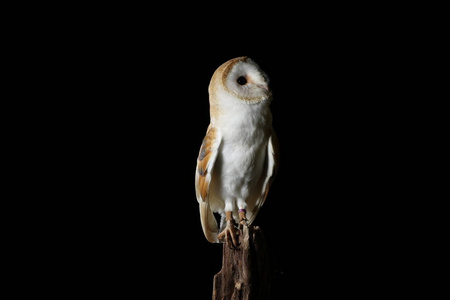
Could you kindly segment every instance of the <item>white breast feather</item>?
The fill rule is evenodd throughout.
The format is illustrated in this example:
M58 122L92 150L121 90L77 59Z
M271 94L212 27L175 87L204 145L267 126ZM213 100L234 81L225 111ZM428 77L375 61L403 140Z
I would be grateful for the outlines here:
M218 161L219 166L217 168L215 190L219 197L223 199L238 198L246 199L259 181L263 167L266 151L265 152L269 133L267 129L271 121L270 111L265 107L266 103L262 103L255 105L250 105L239 100L231 97L224 102L230 104L223 106L221 118L217 120L216 125L220 130L223 138Z

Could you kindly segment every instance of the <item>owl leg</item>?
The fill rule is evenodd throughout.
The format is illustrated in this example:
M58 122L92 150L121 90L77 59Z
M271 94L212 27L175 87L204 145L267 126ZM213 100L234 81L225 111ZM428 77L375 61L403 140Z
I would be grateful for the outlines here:
M225 228L218 236L219 241L225 241L231 249L236 248L237 248L239 243L237 237L239 233L236 227L235 226L235 222L232 215L232 211L226 211L226 223L227 223Z
M239 223L242 228L243 225L247 225L248 218L247 220L246 216L246 210L244 209L239 209Z
M248 218L247 220L246 215L246 210L247 204L242 199L238 199L238 205L239 211L238 209L239 217L239 223L241 228L243 225L247 225Z

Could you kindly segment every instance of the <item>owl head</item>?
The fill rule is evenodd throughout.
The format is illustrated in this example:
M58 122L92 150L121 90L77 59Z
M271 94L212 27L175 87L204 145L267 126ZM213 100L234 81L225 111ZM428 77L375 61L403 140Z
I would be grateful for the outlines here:
M248 57L244 56L242 57L234 58L222 64L213 74L209 87L209 92L212 97L225 94L241 100L249 104L258 103L262 101L271 99L271 92L269 86L269 80L267 76L255 62Z

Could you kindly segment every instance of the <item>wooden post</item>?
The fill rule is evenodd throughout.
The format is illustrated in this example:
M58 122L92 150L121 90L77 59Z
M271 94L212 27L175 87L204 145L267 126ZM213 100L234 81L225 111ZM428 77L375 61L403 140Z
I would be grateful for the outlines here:
M223 259L221 271L214 276L213 289L213 300L270 300L271 276L269 258L266 242L261 230L258 226L243 226L243 229L239 230L239 240L240 244L238 249L232 249L225 243L223 246Z

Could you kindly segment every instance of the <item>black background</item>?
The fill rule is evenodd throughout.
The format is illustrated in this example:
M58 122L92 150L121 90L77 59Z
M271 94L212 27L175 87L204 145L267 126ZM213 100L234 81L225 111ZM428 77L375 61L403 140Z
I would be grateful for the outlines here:
M144 298L162 293L164 299L211 299L213 276L220 271L222 246L208 243L202 232L194 186L196 158L209 121L208 84L215 69L224 62L237 56L248 56L256 61L271 79L273 124L280 141L280 168L264 205L253 224L262 228L267 240L274 269L273 299L292 299L292 295L345 295L363 296L381 294L391 285L398 271L396 264L390 263L388 276L377 275L399 254L392 248L398 234L387 229L398 209L386 196L386 190L395 183L396 165L391 165L389 174L380 175L397 154L392 148L394 133L386 131L395 116L395 108L388 101L396 95L386 92L393 84L397 67L391 65L389 75L385 71L386 63L399 55L386 43L374 43L376 36L369 25L362 29L342 21L338 27L332 22L286 22L273 29L255 25L255 36L244 31L241 22L211 32L211 27L204 24L167 28L167 23L149 23L147 18L130 18L85 27L78 37L71 39L79 29L73 29L54 52L58 57L54 71L61 101L57 122L50 124L59 146L53 153L57 159L56 184L65 200L60 203L60 226L56 230L57 248L51 253L59 257L55 275L64 274L60 280L67 294L120 295L128 299L139 293Z

